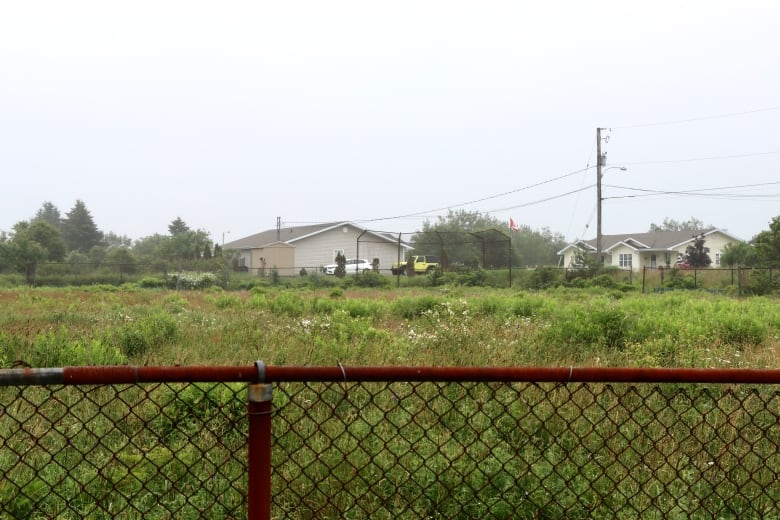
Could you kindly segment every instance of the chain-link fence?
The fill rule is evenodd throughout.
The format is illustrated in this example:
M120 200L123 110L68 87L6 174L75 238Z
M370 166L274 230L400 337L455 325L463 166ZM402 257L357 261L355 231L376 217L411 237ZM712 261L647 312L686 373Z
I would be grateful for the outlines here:
M264 367L256 380L273 382L273 410L254 408L248 373L229 369L212 378L201 373L189 383L172 382L175 378L143 377L145 367L127 369L115 384L103 384L112 377L55 377L29 387L17 370L0 391L0 518L482 518L767 518L776 514L780 500L780 412L779 371L735 370L667 371L613 369L363 369L300 369L296 367ZM268 469L271 479L256 488L251 471ZM271 384L251 384L255 388L271 398ZM255 419L267 421L271 431L253 428Z

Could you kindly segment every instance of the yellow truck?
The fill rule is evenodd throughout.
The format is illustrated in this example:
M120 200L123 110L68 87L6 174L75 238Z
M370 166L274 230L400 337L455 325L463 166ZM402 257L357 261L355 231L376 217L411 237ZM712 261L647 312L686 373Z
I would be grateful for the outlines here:
M438 257L431 255L411 255L404 264L394 263L391 269L392 274L397 275L403 275L407 274L407 270L412 264L415 274L424 274L432 272L440 266Z

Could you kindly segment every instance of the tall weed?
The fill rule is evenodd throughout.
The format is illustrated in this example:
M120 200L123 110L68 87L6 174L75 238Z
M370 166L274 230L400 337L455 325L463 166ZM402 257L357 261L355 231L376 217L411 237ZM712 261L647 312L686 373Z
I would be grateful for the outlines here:
M136 319L130 317L127 323L115 333L112 343L118 345L124 355L131 357L142 355L161 346L173 341L176 337L178 330L178 326L174 318L159 312Z

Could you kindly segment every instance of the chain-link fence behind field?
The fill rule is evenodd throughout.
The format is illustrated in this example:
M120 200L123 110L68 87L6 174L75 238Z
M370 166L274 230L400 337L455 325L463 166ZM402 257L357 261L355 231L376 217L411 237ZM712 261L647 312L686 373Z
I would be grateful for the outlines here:
M773 516L780 505L780 391L780 371L722 370L455 368L264 367L176 368L142 367L18 370L1 371L0 396L0 518L410 518L763 518ZM252 408L257 387L269 408ZM270 478L253 481L258 470ZM254 429L263 420L269 429Z
M30 264L24 272L19 274L26 284L33 286L51 286L55 287L91 285L120 285L124 283L135 283L143 287L154 288L189 289L221 283L231 273L227 265L220 260L205 261L137 263L87 262L79 263L57 262L43 262Z

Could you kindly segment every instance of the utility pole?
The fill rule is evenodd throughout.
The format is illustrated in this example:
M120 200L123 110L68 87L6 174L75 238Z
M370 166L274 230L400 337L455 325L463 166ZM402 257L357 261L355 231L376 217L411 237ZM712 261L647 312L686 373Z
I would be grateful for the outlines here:
M281 217L279 216L278 215L276 223L277 237L277 241L281 241L281 236L280 238L281 230Z
M602 188L601 184L602 178L602 163L601 140L601 132L602 128L596 128L596 135L597 159L596 169L597 177L597 228L596 247L597 261L603 268L602 256L601 258L602 248Z

